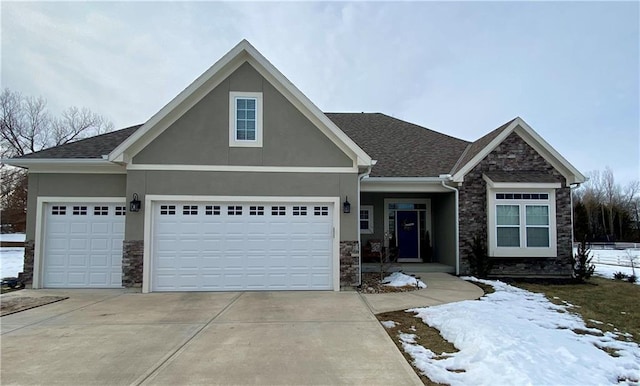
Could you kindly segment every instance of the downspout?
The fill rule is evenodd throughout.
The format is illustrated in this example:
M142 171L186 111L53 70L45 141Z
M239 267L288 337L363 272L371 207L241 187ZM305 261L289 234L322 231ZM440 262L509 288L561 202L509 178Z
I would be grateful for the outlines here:
M455 197L455 229L456 261L456 265L455 269L456 271L456 275L460 275L460 256L459 252L460 248L459 243L459 192L457 188L447 185L444 179L440 182L444 188L449 190L454 191ZM439 177L446 178L451 181L451 175L442 175Z
M377 162L377 160L372 160L372 163L367 168L365 172L358 174L357 195L358 199L357 212L358 220L357 233L357 237L359 252L358 250L359 261L359 265L358 286L362 285L362 252L361 235L359 225L360 221L359 221L361 202L361 181L369 176L371 172L372 168Z

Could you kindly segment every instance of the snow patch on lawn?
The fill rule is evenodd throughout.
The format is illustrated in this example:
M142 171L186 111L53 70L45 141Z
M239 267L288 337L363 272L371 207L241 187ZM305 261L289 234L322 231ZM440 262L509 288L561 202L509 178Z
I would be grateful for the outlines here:
M427 288L427 285L419 279L405 274L400 272L395 272L390 275L384 278L381 282L386 285L390 286L399 287L410 285L415 287L416 285L420 288Z
M4 234L0 234L0 241L25 242L25 236L27 236L23 233L2 233Z
M24 248L4 247L0 247L0 278L9 277L17 277L19 272L23 271L24 252Z
M466 301L410 310L426 324L439 330L444 338L455 345L459 352L438 355L417 344L412 334L401 334L400 339L405 351L411 355L416 366L433 381L452 385L543 384L583 385L590 384L618 384L619 378L637 384L640 380L640 348L637 343L615 340L620 335L587 327L581 317L570 312L570 306L553 304L542 295L517 288L498 281L492 281L464 278L494 286L495 292L484 296L478 301ZM613 349L619 357L612 357L601 349ZM571 330L587 331L591 334L578 334Z
M394 328L397 324L396 322L392 321L382 321L381 324L386 328L391 329L389 328Z
M610 279L613 279L615 273L620 272L627 274L628 276L632 275L634 270L630 267L618 266L602 264L594 264L595 268L594 275ZM636 267L635 272L636 276L640 276L640 267ZM640 286L640 277L635 284Z

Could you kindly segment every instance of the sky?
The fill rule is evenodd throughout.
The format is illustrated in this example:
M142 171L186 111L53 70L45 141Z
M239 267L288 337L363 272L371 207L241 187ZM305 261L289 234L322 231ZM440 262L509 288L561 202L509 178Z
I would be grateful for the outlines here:
M145 122L239 42L245 38L324 112L381 112L471 142L518 115L579 170L584 173L610 167L621 184L640 179L640 2L206 2L4 2L0 2L1 24L0 86L29 96L44 96L53 115L70 106L86 107L110 120L117 129Z

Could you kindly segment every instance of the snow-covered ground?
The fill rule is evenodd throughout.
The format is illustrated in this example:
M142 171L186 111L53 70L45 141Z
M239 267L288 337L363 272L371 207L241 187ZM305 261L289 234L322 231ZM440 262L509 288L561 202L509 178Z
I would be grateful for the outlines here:
M24 248L16 247L0 247L0 278L9 277L17 277L18 273L23 271ZM0 241L25 241L25 234L19 233L13 234L0 234Z
M0 234L0 241L15 241L24 242L25 240L25 234L23 233L3 233L5 234Z
M412 276L410 276L400 272L395 272L381 280L382 283L389 286L400 287L409 285L413 286L417 286L420 288L427 288L427 285L422 281Z
M640 384L640 347L636 343L616 340L616 334L587 327L579 315L570 313L571 305L558 306L550 302L542 295L517 288L498 281L477 280L495 287L495 292L485 296L478 301L466 301L410 310L430 326L437 328L445 339L453 343L460 352L447 354L435 353L415 343L415 335L403 333L400 337L405 351L411 355L416 366L434 381L454 385L591 385L618 384L620 379L627 380L627 384ZM615 350L619 356L613 357L597 347ZM601 336L574 333L575 329L584 330ZM459 373L451 370L464 370Z
M596 276L600 276L606 278L613 279L615 273L621 272L629 276L634 274L634 270L630 267L625 267L612 265L600 264L594 264L596 268L594 273ZM636 285L640 285L640 266L635 268L635 274L639 279L635 283Z

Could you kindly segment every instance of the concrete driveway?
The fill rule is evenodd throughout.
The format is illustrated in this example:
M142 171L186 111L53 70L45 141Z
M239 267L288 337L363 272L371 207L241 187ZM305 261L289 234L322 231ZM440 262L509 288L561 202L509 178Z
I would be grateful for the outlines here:
M1 370L0 381L3 385L16 384L112 385L139 384L164 384L168 385L197 384L403 384L422 384L370 310L361 296L354 292L289 292L183 293L143 294L122 290L22 290L8 295L19 296L35 296L56 295L71 297L66 300L1 318Z

